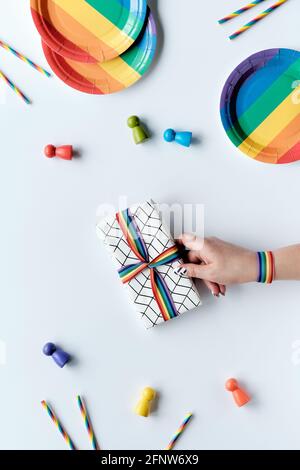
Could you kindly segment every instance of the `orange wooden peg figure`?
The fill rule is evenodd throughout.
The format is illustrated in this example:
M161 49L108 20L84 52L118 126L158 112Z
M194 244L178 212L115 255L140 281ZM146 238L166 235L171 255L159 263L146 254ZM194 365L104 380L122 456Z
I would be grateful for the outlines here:
M66 145L58 147L56 147L53 145L47 145L44 150L44 153L46 157L50 158L57 157L66 160L72 160L73 156L73 147L70 145Z
M245 391L240 388L237 380L233 378L232 378L228 380L227 379L225 386L226 390L232 392L233 396L234 399L238 407L241 407L245 405L249 402L251 398L249 396Z

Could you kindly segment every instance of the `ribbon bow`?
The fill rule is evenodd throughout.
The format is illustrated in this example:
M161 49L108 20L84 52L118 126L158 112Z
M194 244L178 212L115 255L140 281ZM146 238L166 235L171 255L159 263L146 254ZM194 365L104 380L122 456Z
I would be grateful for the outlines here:
M163 265L173 262L179 258L179 252L177 246L172 246L152 260L150 260L148 250L142 235L129 209L127 209L116 214L117 221L123 233L129 247L140 261L123 267L118 270L119 276L124 284L128 283L140 273L146 269L150 269L150 273L151 287L156 301L163 317L165 321L175 317L178 315L175 305L165 281L156 268Z

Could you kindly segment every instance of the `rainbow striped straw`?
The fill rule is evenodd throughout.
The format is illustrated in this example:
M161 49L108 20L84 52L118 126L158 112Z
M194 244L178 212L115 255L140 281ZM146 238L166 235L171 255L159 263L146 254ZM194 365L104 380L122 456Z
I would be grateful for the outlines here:
M226 16L218 21L219 24L221 24L225 23L234 18L251 9L257 5L261 3L266 0L255 0L253 1L247 5Z
M67 443L71 450L76 450L75 446L73 442L70 437L65 430L48 403L47 402L43 400L41 403L48 413L48 414L62 435Z
M20 89L0 70L0 78L2 78L7 85L24 101L28 104L31 104L31 102L28 97L26 97Z
M47 77L51 77L51 74L47 71L38 65L22 54L17 51L9 45L1 40L0 41L0 46L2 47L13 54L21 60L28 64L41 73L47 76Z
M192 413L187 414L187 415L182 423L176 432L172 439L168 445L164 450L172 450L174 447L176 442L185 429L187 425L192 417L193 416Z
M82 398L78 395L77 398L78 405L88 433L92 446L94 450L100 450L100 448L97 442L97 440L92 426L91 421L88 415L87 409L84 403Z
M279 0L273 5L264 11L256 17L251 21L243 26L237 31L230 36L229 39L232 40L236 38L249 29L254 25L263 19L279 7L288 1L289 0Z

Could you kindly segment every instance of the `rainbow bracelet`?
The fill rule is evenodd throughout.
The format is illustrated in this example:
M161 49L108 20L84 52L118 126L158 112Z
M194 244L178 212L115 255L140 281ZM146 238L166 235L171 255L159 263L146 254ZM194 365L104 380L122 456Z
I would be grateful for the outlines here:
M262 252L257 252L259 268L259 273L258 277L257 282L262 283L266 283L270 284L273 282L275 270L274 257L272 252L270 251L266 251Z

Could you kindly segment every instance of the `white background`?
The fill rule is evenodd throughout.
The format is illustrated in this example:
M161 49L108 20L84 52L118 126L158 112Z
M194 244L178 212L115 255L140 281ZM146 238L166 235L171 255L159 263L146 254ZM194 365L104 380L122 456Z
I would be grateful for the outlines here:
M121 194L127 196L130 204L152 197L159 202L205 204L205 232L256 249L271 249L300 240L299 198L300 194L300 165L271 166L252 161L236 150L226 137L219 118L219 100L222 87L228 75L246 56L263 49L277 47L300 48L298 1L292 0L232 44L227 38L228 34L261 11L260 7L221 28L216 19L247 3L240 1L159 0L150 2L159 21L159 52L150 73L134 87L116 95L95 97L76 92L55 78L48 79L0 49L0 66L33 100L33 106L27 106L10 90L1 85L0 127L1 139L1 310L0 339L6 343L8 361L0 367L0 448L5 449L65 449L66 445L40 405L42 399L49 399L79 448L88 450L90 446L75 400L77 392L86 398L100 444L105 449L163 449L186 413L192 411L196 416L179 443L177 449L286 449L299 447L300 389L300 366L293 363L293 343L300 338L299 283L231 287L225 298L215 299L202 288L203 307L165 325L146 331L138 320L118 280L112 263L95 234L96 211L101 203L117 204ZM1 37L39 63L46 66L39 38L32 21L27 0L1 0ZM140 418L131 411L145 385L153 386L160 393L155 412L147 419ZM164 143L161 133L168 127L192 130L201 142L188 149ZM141 146L134 145L125 121L130 114L141 115L153 134L151 141ZM57 342L75 357L73 363L61 370L40 351L47 340ZM43 157L43 148L47 143L72 144L81 151L81 157L69 162ZM231 376L237 377L253 397L252 403L240 410L236 406L223 384Z

